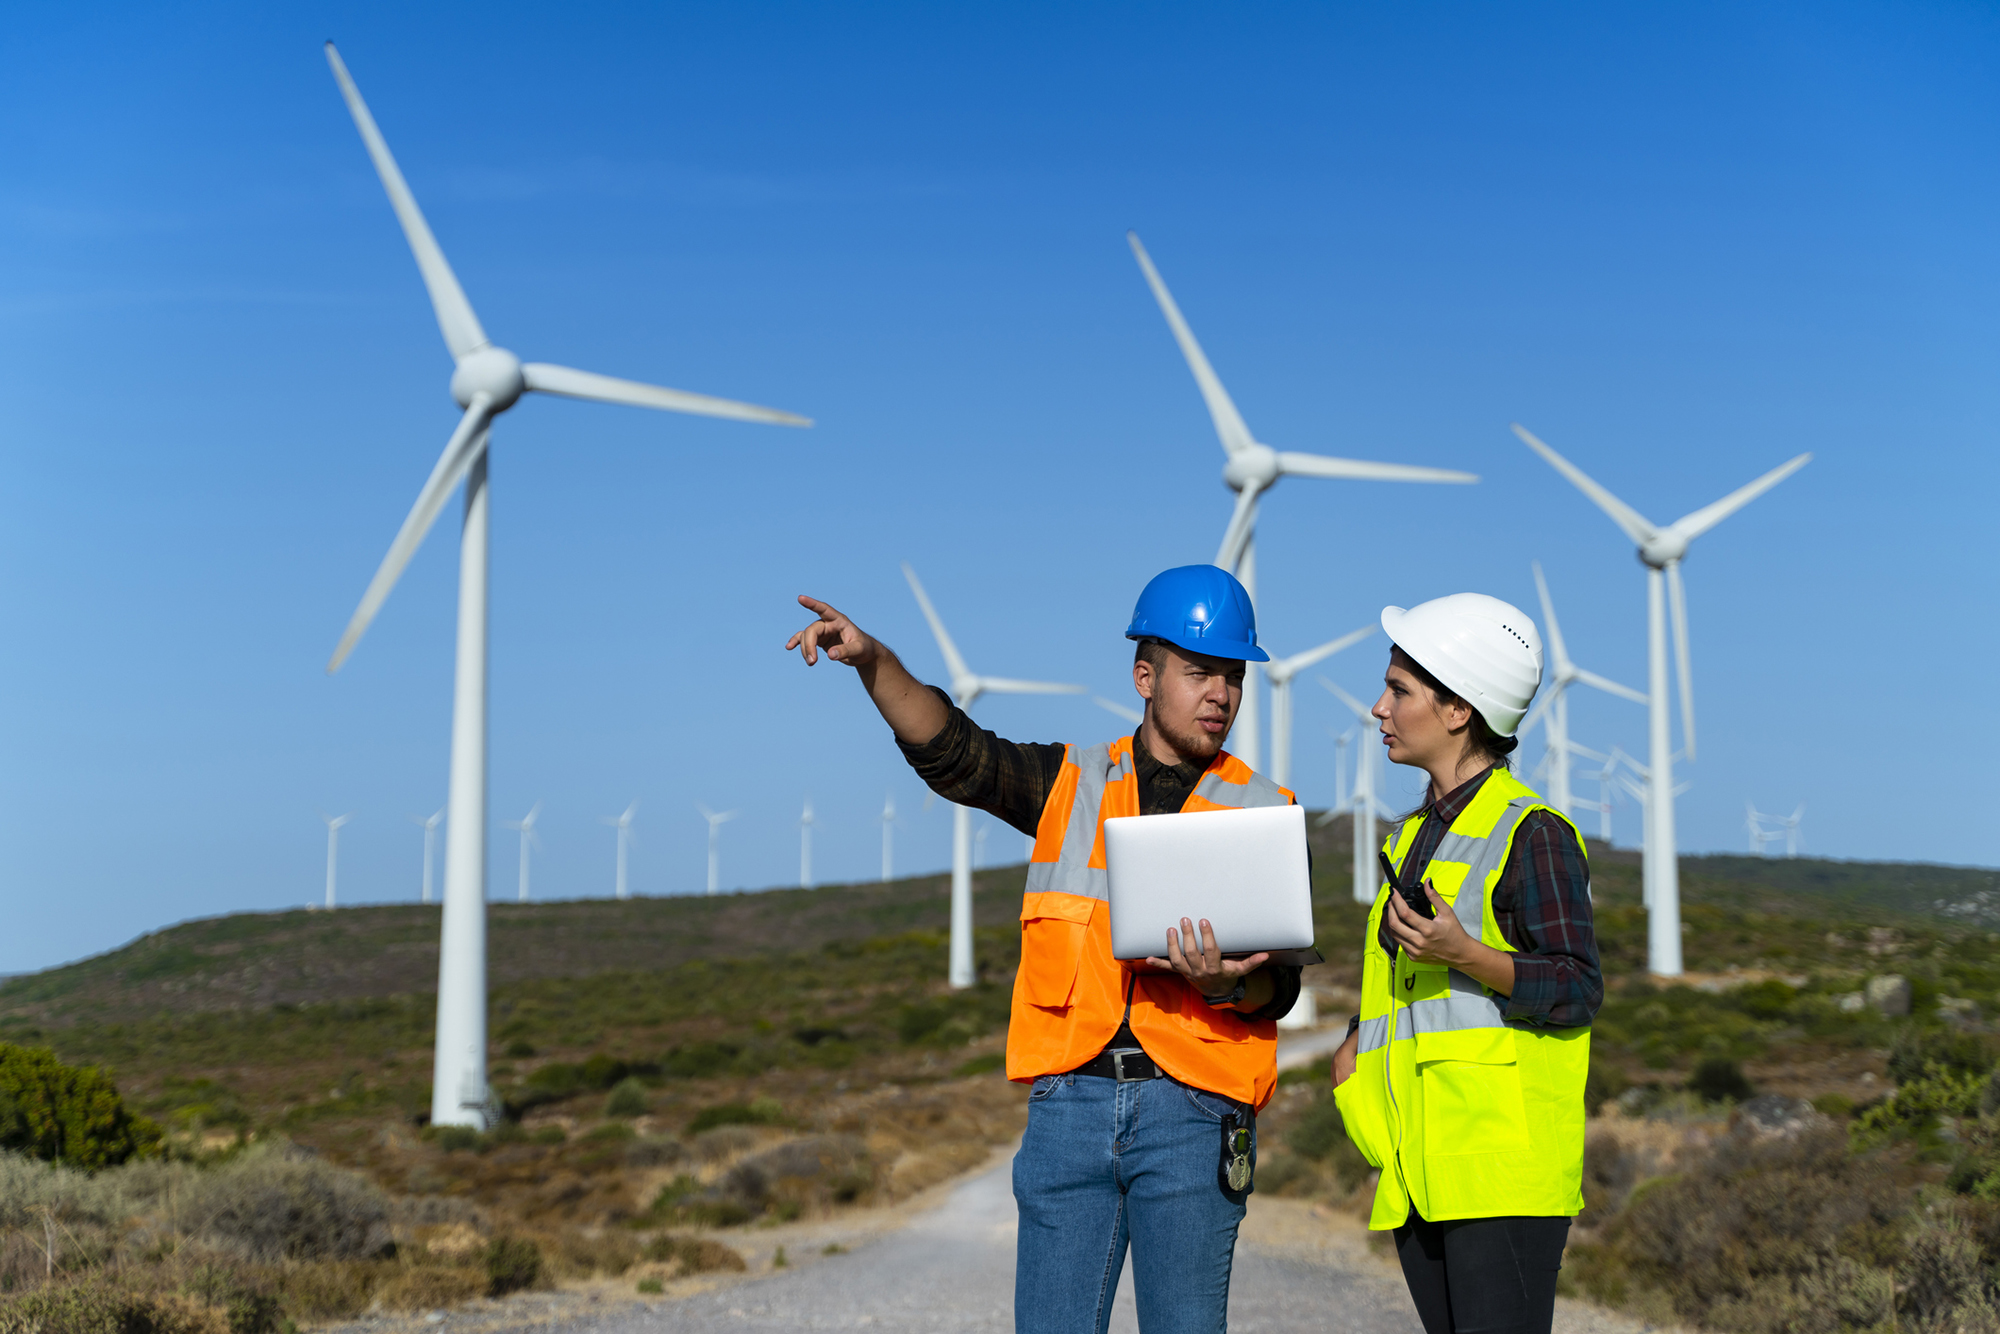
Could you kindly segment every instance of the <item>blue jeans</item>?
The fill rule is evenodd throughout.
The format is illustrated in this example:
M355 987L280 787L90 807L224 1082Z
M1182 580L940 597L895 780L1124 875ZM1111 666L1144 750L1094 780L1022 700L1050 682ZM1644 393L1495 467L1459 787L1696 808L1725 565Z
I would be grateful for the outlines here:
M1012 1171L1019 1216L1015 1311L1016 1334L1104 1334L1129 1242L1139 1323L1144 1334L1218 1334L1226 1329L1229 1282L1237 1231L1245 1212L1245 1195L1227 1192L1218 1176L1222 1117L1245 1106L1164 1078L1120 1083L1109 1078L1068 1074L1038 1078L1030 1094L1028 1127Z

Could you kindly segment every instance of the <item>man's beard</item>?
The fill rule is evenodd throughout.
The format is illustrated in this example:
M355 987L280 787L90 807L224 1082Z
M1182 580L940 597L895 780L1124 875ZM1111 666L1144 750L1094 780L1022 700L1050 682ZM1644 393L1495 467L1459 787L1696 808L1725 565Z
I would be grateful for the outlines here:
M1197 725L1191 725L1184 731L1165 724L1156 711L1151 711L1148 721L1168 744L1181 754L1198 757L1205 762L1212 761L1221 750L1228 733L1212 735Z

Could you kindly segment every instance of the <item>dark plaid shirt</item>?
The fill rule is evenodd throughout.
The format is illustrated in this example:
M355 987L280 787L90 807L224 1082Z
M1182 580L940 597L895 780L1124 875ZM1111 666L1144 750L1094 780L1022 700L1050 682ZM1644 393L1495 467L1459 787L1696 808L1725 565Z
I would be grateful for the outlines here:
M1594 932L1587 864L1575 833L1561 818L1538 810L1523 818L1507 863L1492 893L1493 916L1503 937L1519 951L1514 956L1515 982L1504 1017L1554 1027L1578 1027L1590 1024L1603 999L1603 986ZM1425 818L1399 871L1405 883L1419 883L1440 841L1492 772L1490 768L1420 812ZM1393 957L1397 948L1384 923L1379 939L1383 949Z
M936 687L931 687L951 710L944 728L929 741L915 745L898 743L915 772L937 795L957 804L988 812L1026 835L1035 836L1048 795L1061 772L1067 747L1061 743L1015 743L977 726ZM1134 760L1142 815L1178 813L1202 776L1203 768L1188 762L1170 766L1155 759L1144 745L1134 744ZM1276 1020L1289 1012L1300 991L1300 968L1274 965L1267 967L1276 987L1272 1000L1245 1017ZM1130 1036L1123 1028L1113 1047Z

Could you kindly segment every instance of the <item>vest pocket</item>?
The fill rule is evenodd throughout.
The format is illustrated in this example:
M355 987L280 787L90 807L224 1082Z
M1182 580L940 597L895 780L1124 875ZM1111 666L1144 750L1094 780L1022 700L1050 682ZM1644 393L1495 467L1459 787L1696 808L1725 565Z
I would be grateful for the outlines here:
M1358 1065L1355 1074L1334 1089L1333 1094L1347 1136L1371 1167L1382 1169L1393 1150L1382 1098L1363 1091L1381 1085L1383 1072L1380 1063L1365 1061Z
M1066 894L1045 893L1027 896L1022 912L1022 945L1018 976L1022 992L1029 1005L1050 1009L1065 1009L1071 1005L1095 900Z
M1432 1039L1421 1039L1416 1063L1422 1093L1424 1150L1427 1157L1526 1151L1529 1141L1525 1103L1514 1051L1514 1033L1503 1028L1435 1035L1445 1040L1435 1055L1423 1049Z

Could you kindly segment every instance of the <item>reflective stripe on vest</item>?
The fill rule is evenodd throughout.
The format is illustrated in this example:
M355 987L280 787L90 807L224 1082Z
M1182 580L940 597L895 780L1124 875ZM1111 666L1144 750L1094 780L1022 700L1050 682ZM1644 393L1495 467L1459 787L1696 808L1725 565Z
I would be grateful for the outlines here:
M1120 963L1111 957L1102 823L1103 819L1140 814L1132 737L1088 748L1067 746L1062 770L1045 803L1028 872L1022 911L1022 960L1016 976L1007 1052L1007 1077L1020 1082L1070 1070L1094 1057L1115 1034L1129 1007L1133 1032L1158 1065L1183 1083L1260 1107L1275 1088L1275 1024L1249 1020L1231 1010L1211 1010L1196 991L1176 976ZM1293 795L1223 751L1204 772L1182 809L1187 812L1292 804Z
M1371 1164L1382 1168L1369 1227L1392 1228L1406 1220L1411 1205L1432 1221L1511 1215L1572 1215L1582 1209L1583 1087L1588 1067L1589 1030L1547 1028L1505 1019L1505 1001L1465 973L1385 954L1378 940L1390 890L1380 885L1364 941L1362 1003L1355 1074L1335 1094L1348 1133ZM1468 933L1507 953L1515 950L1499 930L1490 903L1522 821L1531 811L1551 809L1506 770L1495 769L1440 841L1424 873ZM1422 822L1417 816L1390 833L1384 847L1401 874Z

